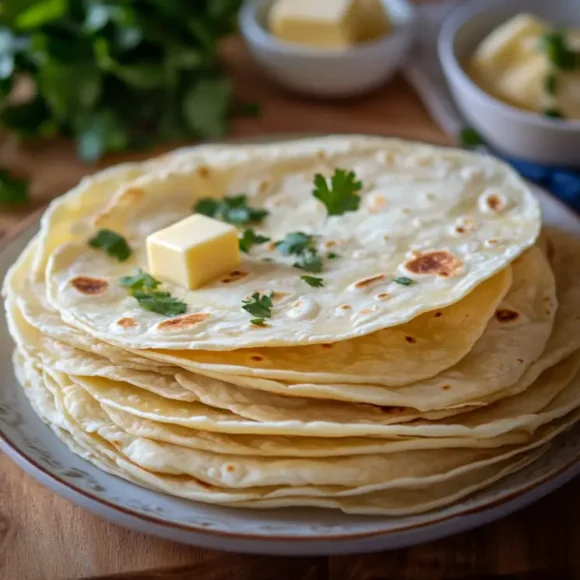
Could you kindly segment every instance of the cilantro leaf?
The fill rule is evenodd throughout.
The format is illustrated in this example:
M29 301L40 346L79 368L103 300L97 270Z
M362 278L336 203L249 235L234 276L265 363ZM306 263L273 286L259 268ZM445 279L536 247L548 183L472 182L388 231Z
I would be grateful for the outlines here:
M569 48L567 41L564 35L561 31L554 31L543 36L540 41L540 49L544 51L552 65L556 68L562 70L572 70L578 66L578 55Z
M260 223L270 213L264 209L253 208L247 204L247 197L242 194L235 196L225 197L221 199L207 198L201 198L194 206L192 211L236 225L245 225L251 223Z
M136 298L141 308L159 314L167 316L175 316L187 312L187 304L176 299L169 292L153 291L145 291L139 290L132 293L133 297Z
M562 119L566 118L564 116L559 109L555 108L549 108L545 110L544 109L543 115L550 118L557 119Z
M208 79L201 79L186 93L183 103L183 113L187 124L196 134L203 138L215 139L223 136L227 131L228 112L232 107L233 98L231 85L228 79L222 78Z
M96 249L101 249L107 252L110 257L116 258L120 261L125 261L131 256L132 251L124 237L111 230L105 229L100 229L94 237L89 240L88 245Z
M544 83L544 88L547 94L552 95L556 94L557 87L557 83L558 79L555 72L550 72L546 77Z
M472 149L484 144L484 142L482 138L476 130L470 127L464 127L459 134L458 138L461 146L467 149Z
M0 204L11 205L17 205L25 203L29 200L28 183L26 180L16 178L12 176L6 170L0 170Z
M121 286L129 289L133 293L137 291L154 290L162 283L140 268L139 268L134 276L126 276L121 278L119 282Z
M253 318L255 319L251 319L250 321L253 325L260 326L264 326L265 324L265 319L263 318Z
M297 260L293 266L299 269L314 273L318 273L322 271L323 266L321 257L317 254L315 250L310 249L300 254Z
M362 181L356 181L356 176L354 171L347 171L343 169L335 169L334 173L330 179L330 188L326 179L320 174L315 174L314 183L313 195L323 203L327 209L328 215L341 215L350 211L355 211L359 208L360 198L357 192L362 189Z
M256 234L253 229L249 228L244 230L242 236L239 240L239 249L245 253L248 253L253 245L259 245L270 241L270 238Z
M340 257L340 255L334 252L330 252L326 254L327 259L335 259Z
M311 249L314 241L314 236L302 233L303 232L293 232L286 235L283 240L276 242L276 246L279 252L283 255L298 255L309 249Z
M266 318L271 318L271 310L273 306L273 303L270 296L262 295L258 292L257 292L252 295L251 299L242 300L242 309L249 313L255 317L263 319Z
M392 280L395 283L402 285L408 286L414 283L415 282L411 279L407 277L398 277Z
M301 276L301 279L306 282L306 283L312 287L323 287L324 283L322 278L305 275L306 276Z

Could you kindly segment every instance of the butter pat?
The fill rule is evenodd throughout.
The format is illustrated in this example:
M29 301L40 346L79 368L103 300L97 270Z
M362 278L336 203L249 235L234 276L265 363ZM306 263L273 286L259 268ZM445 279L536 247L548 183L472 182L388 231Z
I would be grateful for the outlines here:
M237 228L200 214L195 214L183 220L148 236L146 242L150 273L156 278L193 290L203 286L217 277L228 273L237 268L240 262L240 257Z
M357 43L363 36L362 22L364 18L359 0L278 0L271 9L269 17L269 27L273 34L279 38L288 42L325 48L343 48Z

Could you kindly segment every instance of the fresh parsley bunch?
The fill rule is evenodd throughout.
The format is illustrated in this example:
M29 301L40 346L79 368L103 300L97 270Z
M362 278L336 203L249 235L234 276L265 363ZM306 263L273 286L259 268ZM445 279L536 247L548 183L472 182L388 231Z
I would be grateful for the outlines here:
M217 138L226 132L229 118L236 108L231 86L220 65L218 57L218 41L233 30L241 0L5 0L0 5L0 126L26 138L48 137L59 133L74 139L80 157L88 161L96 160L106 153L151 146L159 141L195 138ZM25 103L13 103L7 98L20 75L30 78L35 92Z

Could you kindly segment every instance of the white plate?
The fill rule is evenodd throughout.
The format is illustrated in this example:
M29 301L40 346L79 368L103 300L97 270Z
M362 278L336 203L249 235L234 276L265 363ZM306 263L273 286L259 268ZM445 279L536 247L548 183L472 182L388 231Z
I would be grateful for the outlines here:
M312 509L247 510L215 507L182 500L143 488L103 472L70 452L40 420L32 410L22 390L13 376L11 360L12 344L2 311L0 322L0 374L4 379L0 395L0 448L29 474L61 495L100 516L132 529L200 547L250 553L286 555L325 555L370 552L419 544L473 528L500 518L533 502L566 483L580 472L580 425L558 438L549 453L524 470L453 506L424 514L401 518L370 517L347 515L328 510ZM544 209L545 221L580 235L580 219L560 203L535 187ZM36 230L37 225L24 232L0 251L0 277L4 277L6 271Z

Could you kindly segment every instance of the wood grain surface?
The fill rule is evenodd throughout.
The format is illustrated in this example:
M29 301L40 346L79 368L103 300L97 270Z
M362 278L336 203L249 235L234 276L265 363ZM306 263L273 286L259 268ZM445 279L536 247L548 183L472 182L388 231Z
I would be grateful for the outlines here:
M127 530L100 519L54 494L20 470L5 456L0 455L0 580L57 580L89 578L231 580L420 580L461 579L480 580L495 578L526 580L544 579L555 580L580 579L580 482L575 482L526 510L478 530L415 548L372 555L325 558L284 558L245 556L198 549L160 540ZM267 82L254 66L239 42L234 41L225 48L225 59L243 96L262 105L262 115L255 119L241 119L235 122L232 136L247 136L299 132L338 132L345 131L387 134L444 143L448 142L428 116L412 89L400 77L365 98L345 101L315 101L293 96ZM9 164L14 170L30 176L33 183L33 202L25 208L12 211L0 208L0 234L9 237L27 215L95 169L77 161L70 145L65 143L40 144L23 150L6 137L0 144L0 165ZM106 159L109 165L121 159Z

